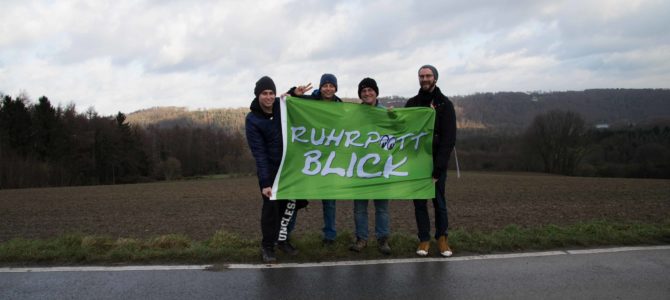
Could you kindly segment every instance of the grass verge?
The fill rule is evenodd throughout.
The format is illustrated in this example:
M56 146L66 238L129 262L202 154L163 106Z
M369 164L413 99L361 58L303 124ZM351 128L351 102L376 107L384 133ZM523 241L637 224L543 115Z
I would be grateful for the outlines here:
M259 263L259 240L244 239L234 233L219 231L206 241L194 241L183 235L166 235L148 239L114 238L103 236L87 236L76 234L69 234L46 240L15 239L0 244L0 263L9 266L36 264L44 265L57 264L80 265L89 264L214 263ZM484 253L526 251L581 247L654 244L670 244L670 220L661 224L625 223L602 220L596 220L564 227L551 225L534 228L523 228L512 224L499 231L483 232L457 229L450 231L450 244L457 255L461 253ZM354 236L348 231L340 234L334 246L322 247L320 233L307 233L292 240L301 253L293 258L279 253L280 262L307 262L414 257L416 238L412 233L394 233L390 241L394 253L388 256L378 253L375 241L370 241L369 246L359 254L347 250ZM431 246L432 256L437 256L436 244Z

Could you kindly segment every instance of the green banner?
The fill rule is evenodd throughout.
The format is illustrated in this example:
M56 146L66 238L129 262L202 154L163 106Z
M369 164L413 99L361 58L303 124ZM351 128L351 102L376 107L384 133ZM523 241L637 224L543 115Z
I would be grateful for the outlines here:
M280 169L273 185L273 199L424 199L434 198L435 190L431 175L432 171L432 141L435 113L431 108L396 108L392 110L360 104L317 101L288 97L280 102L283 138L283 157Z

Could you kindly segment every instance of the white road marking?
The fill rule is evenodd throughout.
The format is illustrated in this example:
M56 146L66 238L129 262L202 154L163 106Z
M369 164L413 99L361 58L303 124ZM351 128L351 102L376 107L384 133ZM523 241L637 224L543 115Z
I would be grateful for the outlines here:
M264 264L237 264L207 265L162 265L140 266L119 266L115 267L95 266L69 267L24 267L18 268L8 267L0 268L0 273L76 272L107 272L130 271L158 271L181 270L204 270L253 269L296 268L349 266L384 264L409 263L465 261L496 259L502 259L564 255L575 255L637 251L660 250L670 250L670 245L665 245L661 246L622 247L580 250L551 251L522 253L498 254L487 255L459 256L447 258L416 258L394 259L371 260L351 261L341 261L314 263L294 263L274 264L270 265Z
M565 251L571 254L589 254L600 253L623 252L629 251L648 250L663 250L670 249L670 245L666 245L662 246L647 246L625 247L610 248L598 249L572 250Z
M0 273L23 272L105 272L128 271L151 271L174 270L205 270L209 265L148 265L146 266L122 266L110 267L102 266L56 267L45 267L7 268L0 268Z

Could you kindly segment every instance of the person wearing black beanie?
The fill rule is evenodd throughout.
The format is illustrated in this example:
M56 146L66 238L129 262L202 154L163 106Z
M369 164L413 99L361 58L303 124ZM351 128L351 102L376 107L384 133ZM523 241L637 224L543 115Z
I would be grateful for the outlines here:
M248 144L256 163L257 174L263 202L261 213L261 229L262 233L261 250L261 255L263 263L276 263L276 258L274 250L276 245L279 249L290 255L294 255L298 252L288 241L288 234L295 224L295 205L289 206L288 203L296 200L271 201L272 193L272 185L279 168L283 151L281 127L279 108L279 100L276 96L276 87L274 81L269 76L263 76L256 83L254 89L254 98L250 106L250 111L247 115L245 122L245 131ZM290 216L289 224L284 228L281 221L284 216ZM283 236L280 232L286 232Z
M377 247L380 252L387 255L391 254L391 249L388 241L390 235L389 222L388 199L373 200L375 208L375 236L377 239ZM368 200L356 200L354 203L354 214L356 241L350 246L350 250L356 252L360 252L367 247L368 235ZM379 91L376 81L371 78L365 78L358 84L358 95L364 105L369 105L375 107L382 107L377 99Z
M440 255L447 257L453 255L448 243L448 219L445 190L448 162L456 141L456 118L453 104L441 91L436 85L438 77L437 69L431 65L423 65L418 72L420 87L418 94L407 101L405 107L429 107L434 109L436 114L433 139L433 165L432 176L435 183L435 196L432 200L435 212L435 237L437 241ZM420 256L427 256L430 244L430 219L427 208L427 199L415 199L414 204L418 235L420 242L415 253Z
M379 90L376 82L373 78L366 77L359 83L358 88L358 93L359 99L361 99L363 103L374 106L378 106L379 102L378 102L377 98L379 94Z
M271 90L275 95L276 93L276 87L274 82L271 78L267 76L263 76L255 83L254 93L257 98L260 94L260 93L266 90Z

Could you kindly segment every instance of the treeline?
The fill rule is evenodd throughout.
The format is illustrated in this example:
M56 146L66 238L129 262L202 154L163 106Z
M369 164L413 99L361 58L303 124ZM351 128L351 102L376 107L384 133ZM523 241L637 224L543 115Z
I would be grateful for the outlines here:
M54 107L46 96L33 103L24 95L14 97L0 95L0 189L30 187L128 183L217 174L254 173L255 167L243 131L247 108L191 111L181 108L154 108L126 115L119 113L115 116L100 116L92 109L79 114L73 105ZM459 130L456 151L462 170L532 171L584 176L670 178L670 125L667 98L659 100L649 95L667 96L668 90L623 90L624 95L610 101L631 110L636 104L629 95L645 95L639 105L648 107L634 109L632 113L605 113L611 107L600 96L609 93L616 96L618 90L595 90L591 104L600 103L601 114L585 118L579 110L560 109L537 113L527 122L496 120L494 109L482 108L480 118L467 118L473 114L468 105L456 105ZM508 114L516 114L521 119L528 118L522 107L527 104L559 97L556 93L543 94L544 100L529 98L507 108ZM613 114L628 122L612 122L608 128L595 129L593 119L612 118ZM404 106L404 97L385 98L387 105ZM492 99L504 99L498 93L487 100L471 100L484 106ZM494 130L496 126L506 128L506 122L522 128L513 130ZM453 158L450 168L456 167Z
M529 171L581 176L655 178L670 178L670 123L664 122L642 126L624 126L612 128L597 129L587 125L581 115L571 111L554 110L536 116L524 132L517 134L491 133L475 130L462 130L462 134L457 143L457 153L461 168L465 170L509 171Z
M11 97L3 95L0 107L0 189L31 187L130 183L199 175L227 173L252 173L254 165L242 133L217 127L174 126L168 127L149 125L145 127L129 124L123 112L111 117L99 116L92 108L84 113L77 113L73 104L66 107L53 107L48 98L42 97L33 105L26 96Z
M481 93L471 95L453 97L455 104L463 109L463 114L461 118L485 124L489 129L504 130L518 132L524 130L533 120L535 116L554 110L559 110L579 112L583 119L589 124L596 124L603 123L612 126L647 124L661 118L668 118L670 114L670 90L666 89L593 89L584 91L542 92L521 93L517 92Z

